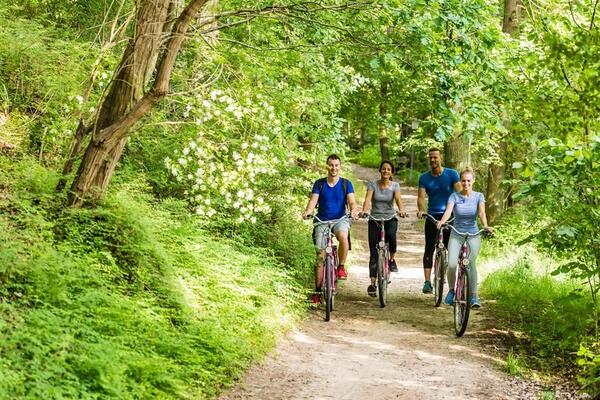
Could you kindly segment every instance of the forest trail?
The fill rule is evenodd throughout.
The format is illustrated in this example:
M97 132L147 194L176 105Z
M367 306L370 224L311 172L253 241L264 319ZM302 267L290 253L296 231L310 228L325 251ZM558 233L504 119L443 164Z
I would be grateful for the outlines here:
M366 291L369 282L368 267L367 223L363 220L352 223L352 249L349 261L349 278L339 286L331 322L323 322L323 307L313 311L300 327L281 340L276 349L264 362L252 368L238 385L222 396L220 400L249 399L346 399L351 400L375 399L379 400L396 399L538 399L540 395L538 384L513 377L501 372L504 357L501 350L501 331L490 327L494 324L487 318L484 298L482 308L472 313L467 331L461 339L455 337L452 325L452 309L448 306L433 308L433 295L422 294L423 275L422 266L423 234L422 222L416 219L416 188L402 187L402 198L410 217L400 221L398 236L398 273L393 273L386 308L380 308L378 300L367 296ZM376 170L354 166L355 176L361 181L353 183L358 186L378 176Z

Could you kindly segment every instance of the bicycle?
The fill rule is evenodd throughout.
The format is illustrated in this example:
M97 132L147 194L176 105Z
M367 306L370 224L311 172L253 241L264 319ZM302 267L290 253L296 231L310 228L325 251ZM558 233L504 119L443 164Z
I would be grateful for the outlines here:
M322 290L322 295L321 299L325 306L325 321L329 321L334 307L334 302L336 291L336 271L338 264L337 246L333 243L333 233L332 229L335 224L349 217L349 215L347 214L338 219L325 221L321 220L315 215L314 218L317 222L313 222L313 227L316 228L323 225L327 225L327 238L325 250L325 257L323 261L322 276L321 284ZM308 216L307 219L308 219L314 216Z
M377 246L377 251L378 255L377 260L377 282L379 302L382 308L386 306L387 302L387 285L391 283L390 276L389 265L390 257L389 246L385 239L385 222L397 217L397 212L392 216L385 218L375 218L370 215L365 213L362 217L375 221L380 228L379 239Z
M466 330L471 308L471 296L469 284L469 277L468 273L469 269L469 247L467 243L468 238L477 236L483 233L487 235L492 235L485 229L480 229L477 233L473 234L465 232L459 232L453 225L445 225L453 230L456 234L460 235L463 239L460 250L454 290L453 315L455 333L457 337L461 337Z
M443 295L443 291L448 263L448 254L447 249L444 243L444 233L445 227L442 227L438 232L433 255L433 269L432 267L434 298L434 306L439 307L442 301ZM436 225L439 221L434 218L431 214L426 213L424 216ZM453 218L446 222L448 223L452 222Z

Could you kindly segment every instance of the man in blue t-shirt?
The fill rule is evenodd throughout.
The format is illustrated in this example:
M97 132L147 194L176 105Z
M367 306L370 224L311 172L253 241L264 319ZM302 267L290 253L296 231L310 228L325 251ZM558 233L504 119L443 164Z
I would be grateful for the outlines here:
M322 221L338 219L346 215L346 205L348 205L353 219L358 216L358 210L355 198L353 186L350 181L340 177L341 161L337 155L333 154L327 158L327 177L314 182L310 198L302 217L306 219L311 215L318 203L317 217ZM344 266L349 248L348 232L350 227L349 219L343 219L334 225L332 229L339 243L338 250L338 257L339 263L337 271L337 279L347 279L347 274ZM320 295L322 282L322 267L325 254L327 228L324 224L315 228L314 237L317 250L317 259L315 269L315 276L316 292L312 297L313 304L320 302Z
M461 187L459 175L456 170L442 167L442 160L441 151L436 148L431 148L428 152L428 156L430 167L430 171L424 173L419 176L417 204L418 210L417 217L423 218L425 206L425 194L427 194L428 200L428 213L438 220L441 218L445 211L448 200L451 194L455 191L460 191ZM430 281L431 277L432 261L433 254L437 237L437 226L427 218L425 225L425 247L423 259L424 274L425 280L423 288L423 293L431 293L433 289ZM446 230L444 234L444 242L447 247L449 235Z

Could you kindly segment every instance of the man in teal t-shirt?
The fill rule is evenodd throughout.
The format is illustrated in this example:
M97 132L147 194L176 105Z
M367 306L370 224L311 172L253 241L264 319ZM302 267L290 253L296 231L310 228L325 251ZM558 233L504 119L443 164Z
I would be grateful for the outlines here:
M438 220L439 220L444 213L450 195L455 191L461 190L460 177L456 170L442 167L442 158L440 150L436 148L431 148L428 152L428 156L430 167L430 171L421 174L419 178L417 203L419 219L423 217L425 206L425 194L427 194L428 200L428 213ZM423 259L424 274L425 280L423 288L423 293L431 293L433 289L430 281L431 277L432 261L433 254L437 237L437 228L435 224L428 219L425 223L425 247ZM449 236L445 232L444 241L447 246Z

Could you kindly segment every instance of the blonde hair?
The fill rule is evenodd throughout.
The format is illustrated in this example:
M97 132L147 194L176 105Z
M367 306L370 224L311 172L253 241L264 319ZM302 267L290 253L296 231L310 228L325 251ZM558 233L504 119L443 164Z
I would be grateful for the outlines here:
M463 175L467 174L468 173L472 175L474 181L475 179L475 175L473 169L470 167L466 167L466 168L462 170L460 174L460 178L462 179Z

